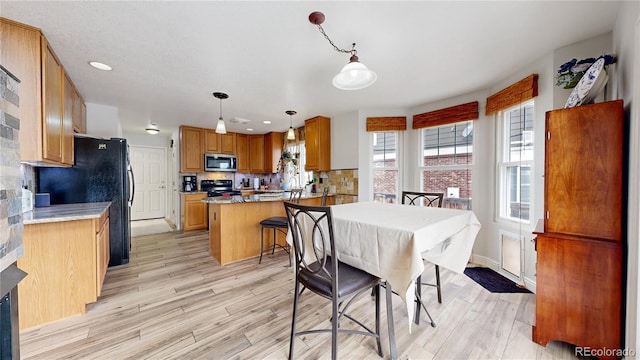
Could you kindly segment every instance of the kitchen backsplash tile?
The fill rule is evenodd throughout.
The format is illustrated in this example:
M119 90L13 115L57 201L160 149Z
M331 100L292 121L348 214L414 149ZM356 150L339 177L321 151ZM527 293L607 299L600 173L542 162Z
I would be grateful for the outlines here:
M0 194L0 273L16 261L24 253L22 239L24 228L22 220L22 177L20 165L19 133L20 123L18 111L19 105L18 82L6 72L4 68L0 68Z

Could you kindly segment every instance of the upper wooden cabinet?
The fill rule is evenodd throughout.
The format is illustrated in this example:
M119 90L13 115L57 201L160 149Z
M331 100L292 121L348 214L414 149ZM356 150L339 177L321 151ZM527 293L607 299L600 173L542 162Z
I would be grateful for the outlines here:
M219 153L220 149L220 143L219 134L216 133L215 130L209 129L205 129L205 153Z
M75 88L73 90L73 129L74 133L86 134L86 107L81 97Z
M624 163L623 150L623 102L619 100L548 112L546 119L547 138L545 150L545 232L561 233L620 241L622 232L621 214L623 207L623 167Z
M39 29L5 19L0 17L0 63L20 79L20 105L19 109L20 123L20 148L21 160L34 165L59 166L71 166L73 159L73 148L69 146L69 138L73 136L73 109L69 113L65 107L73 106L73 101L67 102L65 95L65 76L63 67Z
M264 139L264 135L249 135L249 156L250 172L255 173L265 173L265 168L264 146L265 142Z
M204 163L205 129L201 128L186 126L180 126L180 172L203 172Z
M237 133L236 136L236 145L237 167L237 171L242 173L246 173L250 172L249 156L250 152L249 147L249 135Z
M225 154L235 154L236 152L236 133L227 132L226 134L219 134L220 138L220 153Z
M305 171L327 171L331 170L331 150L330 127L330 118L319 116L305 120L305 138L306 162Z
M220 134L216 133L214 129L205 129L205 152L208 153L233 154L236 154L236 133L228 132L225 134Z
M265 145L264 151L265 173L276 173L279 161L282 153L283 145L283 134L278 132L272 132L264 135L264 139Z
M63 77L64 88L63 86L63 115L62 120L63 130L62 134L63 138L62 145L62 163L70 165L74 165L74 141L73 137L74 129L74 97L75 89L69 77L65 74Z

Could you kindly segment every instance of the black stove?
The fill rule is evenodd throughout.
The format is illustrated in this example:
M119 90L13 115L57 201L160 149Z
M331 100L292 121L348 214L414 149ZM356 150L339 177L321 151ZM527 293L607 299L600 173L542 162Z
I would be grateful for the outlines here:
M208 197L230 196L235 195L241 195L240 191L233 190L233 180L201 180L201 191L206 191Z

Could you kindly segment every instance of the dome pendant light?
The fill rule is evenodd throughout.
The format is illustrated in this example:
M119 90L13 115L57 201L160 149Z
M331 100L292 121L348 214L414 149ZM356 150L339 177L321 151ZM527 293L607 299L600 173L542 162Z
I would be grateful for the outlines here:
M320 31L333 47L335 51L351 54L350 62L342 68L341 72L339 73L333 78L332 83L336 88L344 90L357 90L365 88L373 84L377 79L376 73L369 69L359 61L355 47L357 45L353 42L351 50L341 49L336 46L328 36L321 25L325 19L324 13L316 11L309 15L309 21L313 24L317 25Z
M218 120L215 132L219 134L225 134L227 133L225 124L222 115L222 101L223 99L227 99L229 96L225 93L219 92L215 92L214 91L213 96L219 99L220 99L220 116Z
M292 127L292 115L298 114L297 113L297 112L293 110L286 110L288 111L284 112L290 116L290 127L287 133L287 140L295 140L295 132L293 128Z

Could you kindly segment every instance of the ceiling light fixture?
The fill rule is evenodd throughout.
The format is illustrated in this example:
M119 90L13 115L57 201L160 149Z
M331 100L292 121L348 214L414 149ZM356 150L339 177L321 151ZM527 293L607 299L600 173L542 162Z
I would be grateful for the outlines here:
M225 124L222 115L222 101L223 99L227 99L229 96L225 93L219 92L215 92L214 91L213 96L219 99L220 99L220 116L218 120L215 132L219 134L225 134L227 133Z
M157 125L158 124L152 123L145 129L146 131L146 132L152 135L155 135L159 133L160 131Z
M293 128L292 127L292 115L298 114L297 113L297 112L293 110L286 110L288 111L284 112L290 116L290 127L287 133L287 140L295 140L295 132Z
M112 67L106 64L100 62L94 61L90 61L89 64L90 65L95 68L100 70L107 71L111 71L112 69Z
M313 24L317 25L320 31L333 47L336 51L351 54L350 62L342 68L341 72L339 73L333 78L332 83L336 88L344 90L356 90L365 88L373 84L377 79L376 73L368 69L364 64L360 63L357 54L354 42L351 50L341 49L335 45L325 32L321 25L326 18L322 12L317 11L309 14L309 21Z

